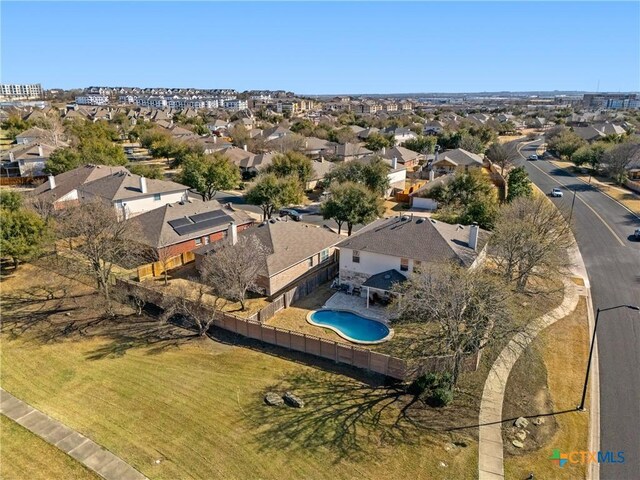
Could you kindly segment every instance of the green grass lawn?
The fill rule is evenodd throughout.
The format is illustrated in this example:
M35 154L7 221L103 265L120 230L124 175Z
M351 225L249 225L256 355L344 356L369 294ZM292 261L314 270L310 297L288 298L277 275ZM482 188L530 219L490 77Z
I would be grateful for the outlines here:
M319 479L390 478L441 479L474 477L477 470L477 428L448 432L447 427L468 425L477 415L477 403L486 370L465 376L453 405L440 410L430 409L394 388L380 385L375 378L346 375L332 363L323 364L323 369L312 367L300 357L281 358L282 350L270 349L270 354L232 344L236 338L222 335L219 341L193 338L190 333L145 317L138 317L123 310L117 319L104 320L94 308L97 303L89 287L72 285L73 297L46 301L23 294L24 289L37 283L62 281L56 275L25 265L12 278L3 279L2 386L8 391L101 444L153 479L213 478L228 479L258 479L307 478ZM266 407L262 401L265 391L283 392L290 389L307 401L304 409ZM30 465L46 478L74 478L57 475L53 462L39 465L35 459ZM450 442L456 442L459 446L444 448ZM3 452L3 461L11 459ZM16 478L38 478L28 475Z
M69 480L96 480L100 477L84 467L62 451L44 441L4 415L0 415L0 478L7 480L17 480L21 479L38 480L64 479Z

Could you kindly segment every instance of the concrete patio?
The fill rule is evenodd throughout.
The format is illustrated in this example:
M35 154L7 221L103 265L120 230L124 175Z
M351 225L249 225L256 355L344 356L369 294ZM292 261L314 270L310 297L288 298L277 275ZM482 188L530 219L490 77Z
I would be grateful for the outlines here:
M333 296L328 299L322 308L336 309L341 310L349 310L366 317L374 319L387 324L389 321L389 313L386 308L379 306L370 306L367 309L367 299L364 297L349 295L343 292L336 292Z

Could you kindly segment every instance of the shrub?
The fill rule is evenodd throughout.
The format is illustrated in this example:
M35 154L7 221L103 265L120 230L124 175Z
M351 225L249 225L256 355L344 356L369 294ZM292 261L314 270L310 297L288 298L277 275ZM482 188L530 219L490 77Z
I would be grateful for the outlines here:
M435 389L427 399L427 404L433 407L442 407L448 405L453 399L453 392L451 387L440 387Z
M452 378L450 373L429 373L420 376L411 383L407 389L408 393L424 399L427 404L433 407L440 407L445 406L453 400Z

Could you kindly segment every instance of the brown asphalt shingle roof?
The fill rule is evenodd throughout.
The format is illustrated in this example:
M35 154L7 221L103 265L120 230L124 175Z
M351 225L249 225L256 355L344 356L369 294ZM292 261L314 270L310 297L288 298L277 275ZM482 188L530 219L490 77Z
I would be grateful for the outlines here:
M190 201L168 204L136 216L133 220L139 227L136 231L136 241L155 248L165 247L210 234L226 230L229 226L227 223L181 235L167 222L182 219L207 212L221 211L230 217L238 226L254 222L251 218L243 212L228 207L224 207L218 202L214 200L205 202L197 199L190 199Z
M129 173L125 168L123 170L84 184L78 190L80 195L84 192L113 201L151 195L152 194L185 191L189 188L176 182L151 179L146 178L147 189L147 193L142 193L140 186L140 180L141 176Z
M37 196L43 200L54 202L68 194L81 186L85 183L92 182L100 178L119 172L128 172L124 167L116 166L84 165L54 177L56 186L52 191L49 187L49 183L45 182L32 191L31 195Z
M422 217L406 217L404 221L401 217L394 217L389 219L381 219L373 222L347 239L338 244L338 248L344 248L434 263L450 261L457 261L466 266L470 266L484 247L489 237L489 232L480 229L477 250L475 251L468 246L469 234L469 226L452 225Z
M328 229L291 221L275 221L267 222L240 232L239 235L254 235L267 249L266 263L259 274L270 277L338 243L343 237ZM214 244L198 248L195 253L204 254L218 247Z

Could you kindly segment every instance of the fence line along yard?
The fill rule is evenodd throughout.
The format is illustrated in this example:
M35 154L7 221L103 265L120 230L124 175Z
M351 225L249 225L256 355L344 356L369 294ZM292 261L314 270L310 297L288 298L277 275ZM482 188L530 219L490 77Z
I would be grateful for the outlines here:
M436 356L410 360L379 353L369 349L291 330L264 324L266 320L289 305L284 298L295 298L295 293L291 289L278 297L270 304L247 319L225 312L219 312L214 322L215 326L247 338L299 352L330 360L391 377L398 380L409 381L423 373L447 371L452 369L453 356ZM116 279L116 287L127 294L136 297L161 308L171 297L133 281L124 279ZM480 351L465 358L463 371L476 371L480 358Z

